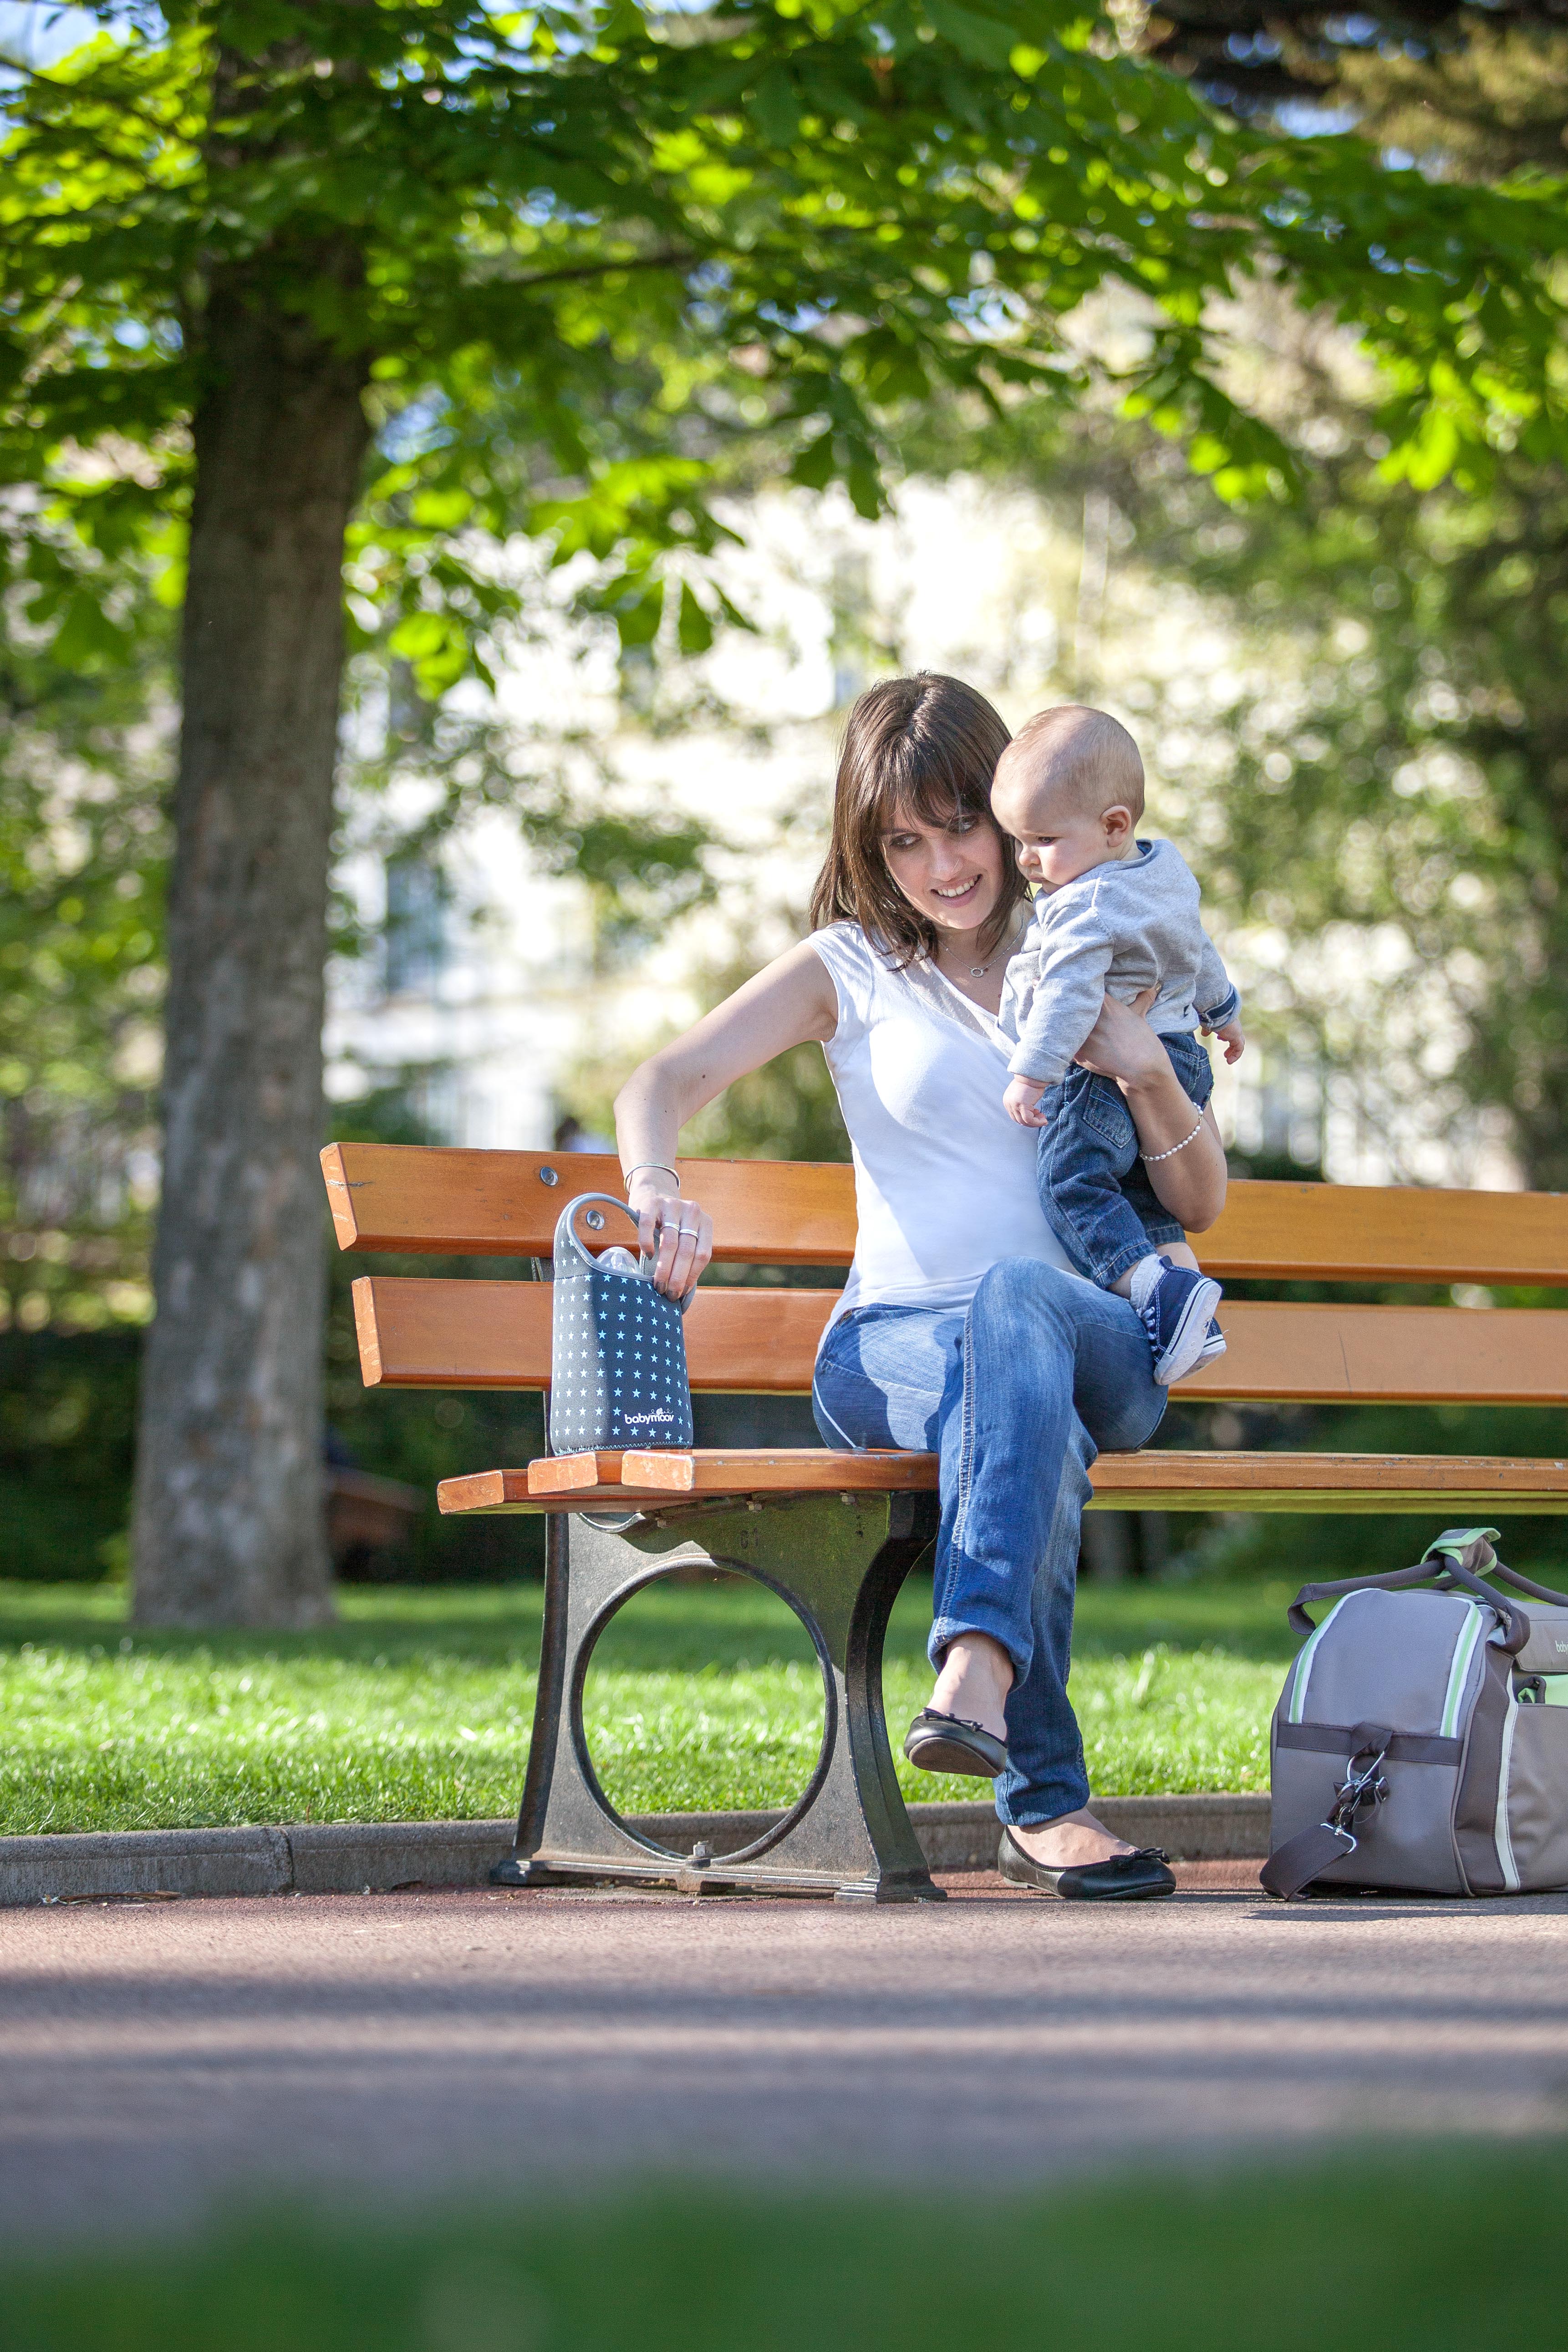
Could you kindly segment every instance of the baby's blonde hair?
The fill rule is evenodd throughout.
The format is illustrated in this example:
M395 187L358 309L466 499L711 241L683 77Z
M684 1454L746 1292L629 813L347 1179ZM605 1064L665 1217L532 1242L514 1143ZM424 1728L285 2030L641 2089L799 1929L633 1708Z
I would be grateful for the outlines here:
M1114 804L1128 806L1135 822L1143 815L1145 802L1144 771L1137 745L1128 730L1107 712L1083 706L1065 705L1039 712L1023 724L998 765L1012 770L1027 764L1048 788L1068 793L1083 811L1097 814Z

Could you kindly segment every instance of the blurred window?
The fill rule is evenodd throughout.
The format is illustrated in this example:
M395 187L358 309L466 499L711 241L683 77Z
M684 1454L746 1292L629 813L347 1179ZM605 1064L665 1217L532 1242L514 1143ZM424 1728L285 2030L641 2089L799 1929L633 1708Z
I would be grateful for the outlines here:
M391 996L431 987L449 961L448 894L442 870L426 856L413 855L392 859L386 864L385 990Z

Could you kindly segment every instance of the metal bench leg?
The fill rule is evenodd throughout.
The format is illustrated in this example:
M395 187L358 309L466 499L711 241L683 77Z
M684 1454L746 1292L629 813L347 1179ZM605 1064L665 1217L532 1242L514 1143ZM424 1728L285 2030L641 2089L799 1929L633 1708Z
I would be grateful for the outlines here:
M891 1606L907 1575L936 1533L936 1498L926 1495L789 1497L762 1508L726 1504L652 1517L636 1517L614 1528L559 1514L550 1521L542 1664L532 1738L515 1853L490 1874L495 1884L526 1885L587 1880L677 1885L686 1891L757 1890L878 1902L940 1900L899 1791L881 1706L882 1647ZM607 1803L595 1772L583 1729L582 1696L595 1643L618 1608L634 1593L679 1568L729 1568L770 1586L795 1610L810 1634L823 1672L824 1745L806 1790L766 1834L728 1855L678 1855L637 1834Z

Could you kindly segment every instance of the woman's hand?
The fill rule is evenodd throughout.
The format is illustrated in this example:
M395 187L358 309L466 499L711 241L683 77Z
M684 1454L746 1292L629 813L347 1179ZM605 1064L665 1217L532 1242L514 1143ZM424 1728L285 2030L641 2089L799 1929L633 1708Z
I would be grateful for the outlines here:
M697 1202L681 1194L677 1184L664 1169L643 1168L635 1171L628 1186L628 1203L637 1219L641 1251L653 1258L653 1279L658 1288L681 1300L695 1287L712 1254L712 1221Z
M1096 1023L1077 1059L1083 1066L1117 1080L1133 1118L1149 1180L1161 1204L1191 1234L1206 1230L1221 1213L1226 1199L1226 1164L1211 1109L1197 1115L1158 1035L1143 1017L1156 992L1151 988L1127 1005L1107 995Z
M1076 1059L1085 1069L1115 1079L1126 1091L1171 1071L1171 1065L1160 1040L1144 1017L1155 1000L1158 989L1151 987L1135 997L1130 1004L1106 994L1096 1021Z

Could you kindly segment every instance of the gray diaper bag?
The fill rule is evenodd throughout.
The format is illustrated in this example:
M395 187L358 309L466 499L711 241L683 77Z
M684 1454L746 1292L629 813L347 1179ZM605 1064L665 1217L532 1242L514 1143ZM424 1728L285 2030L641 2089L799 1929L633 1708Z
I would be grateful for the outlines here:
M1268 1893L1287 1899L1310 1887L1373 1888L1476 1896L1568 1888L1568 1598L1534 1584L1497 1560L1497 1529L1448 1529L1411 1569L1304 1587L1289 1612L1292 1628L1304 1638L1273 1717L1271 1851L1260 1879ZM1331 1602L1314 1625L1309 1605Z

